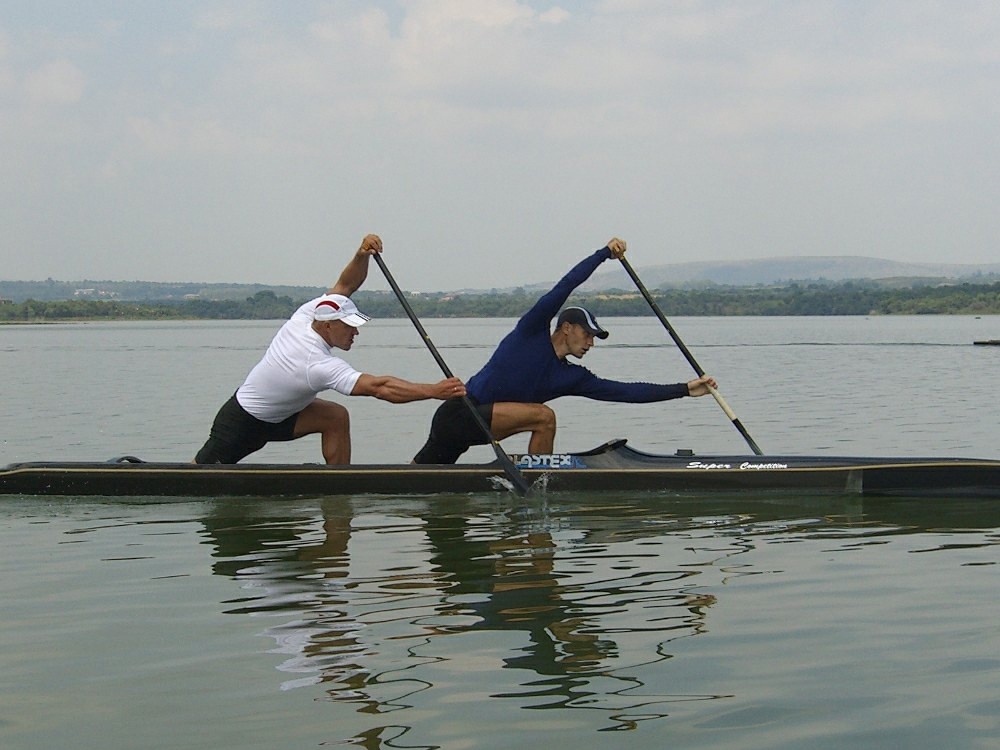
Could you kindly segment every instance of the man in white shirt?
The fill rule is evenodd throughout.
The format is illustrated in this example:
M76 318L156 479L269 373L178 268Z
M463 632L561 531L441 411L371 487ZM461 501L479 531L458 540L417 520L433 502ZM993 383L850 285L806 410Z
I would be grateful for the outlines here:
M434 398L443 400L466 394L463 383L454 376L433 384L414 383L389 375L377 376L359 372L334 353L335 349L349 351L360 326L369 320L350 298L367 277L370 255L383 251L380 237L368 234L329 292L300 306L274 337L265 354L231 398L219 409L208 439L195 458L195 463L236 463L269 442L292 440L310 434L320 433L324 461L329 464L350 464L351 454L349 411L341 404L317 398L317 394L328 389L348 396L372 396L395 404Z

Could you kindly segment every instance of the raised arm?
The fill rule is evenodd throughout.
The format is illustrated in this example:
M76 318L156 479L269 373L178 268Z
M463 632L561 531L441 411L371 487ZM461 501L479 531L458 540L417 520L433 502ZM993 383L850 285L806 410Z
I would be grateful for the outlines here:
M551 290L541 297L519 322L519 326L536 327L548 327L550 321L559 311L574 290L591 276L600 264L612 257L623 257L626 247L625 242L614 237L608 244L574 266Z
M367 277L370 258L372 254L382 252L382 240L376 235L370 234L365 236L358 250L341 273L337 281L328 289L328 293L350 296L361 287Z
M465 395L465 387L457 377L448 378L432 384L413 383L393 376L384 375L376 376L365 373L361 375L351 393L352 396L370 396L393 403L402 403L430 399L444 400Z

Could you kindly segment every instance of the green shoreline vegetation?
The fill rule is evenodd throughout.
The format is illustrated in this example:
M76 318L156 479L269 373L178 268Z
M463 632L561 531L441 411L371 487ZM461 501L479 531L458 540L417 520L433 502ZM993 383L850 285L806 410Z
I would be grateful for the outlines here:
M888 288L856 282L845 282L837 284L793 284L763 287L716 287L693 289L660 289L652 292L662 310L673 316L846 316L931 314L938 315L1000 315L1000 283L983 284L963 283L902 288ZM0 305L0 323L25 323L117 320L257 320L286 318L308 297L296 299L265 289L243 299L182 299L129 301L114 299L78 299L7 301ZM517 318L540 296L520 289L510 292L466 293L407 293L408 300L418 316L429 318ZM574 295L573 303L588 306L597 316L651 316L651 311L640 294L626 290ZM361 309L374 318L394 318L406 316L391 292L359 291L354 297Z

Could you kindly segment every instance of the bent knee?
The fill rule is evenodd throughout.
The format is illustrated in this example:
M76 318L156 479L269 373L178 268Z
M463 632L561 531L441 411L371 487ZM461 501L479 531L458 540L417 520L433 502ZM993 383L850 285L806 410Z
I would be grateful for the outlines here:
M553 409L544 404L540 404L535 406L535 413L534 417L537 430L555 431L557 423L556 415Z
M348 410L343 405L333 402L316 399L299 413L295 427L296 437L308 434L335 431L350 430L350 416Z

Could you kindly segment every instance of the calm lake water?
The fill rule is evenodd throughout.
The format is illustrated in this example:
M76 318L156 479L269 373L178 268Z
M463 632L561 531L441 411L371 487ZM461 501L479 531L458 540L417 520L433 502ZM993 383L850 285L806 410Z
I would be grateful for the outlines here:
M580 748L996 748L1000 729L1000 508L992 502L751 495L701 497L626 493L536 496L337 497L279 501L0 498L0 746L6 750L73 748L502 748L552 745ZM999 457L996 394L1000 389L1000 347L973 347L973 340L1000 338L1000 317L696 318L671 321L765 452ZM0 464L39 459L102 460L127 453L151 460L188 460L204 440L214 412L259 357L277 326L274 321L0 326L0 369L4 396ZM560 418L557 450L584 450L617 436L649 451L746 452L747 447L712 398L638 406L563 399L553 403ZM654 318L603 320L613 334L585 358L591 370L620 379L688 380L692 372ZM390 405L350 398L355 461L408 461L425 436L433 404ZM362 370L436 381L439 371L407 320L375 321L364 328L349 359ZM469 376L513 321L427 320L426 328L456 375ZM316 462L319 442L308 439L267 448L248 460ZM468 460L490 460L491 450L481 447ZM525 439L513 438L507 450L523 451Z

